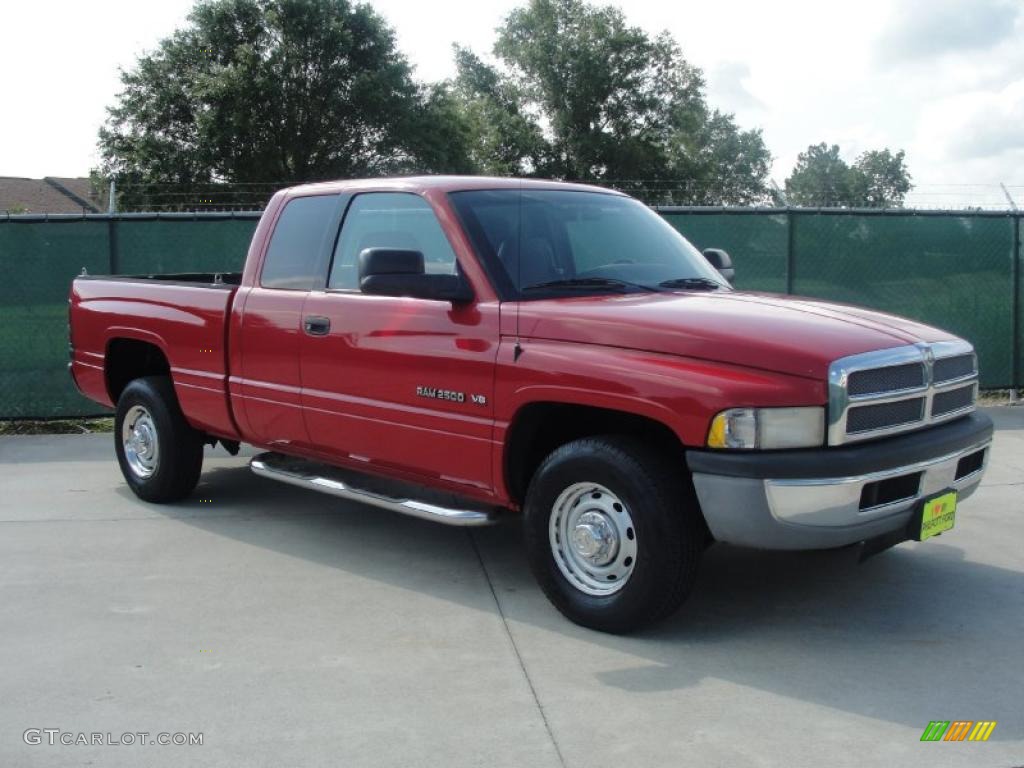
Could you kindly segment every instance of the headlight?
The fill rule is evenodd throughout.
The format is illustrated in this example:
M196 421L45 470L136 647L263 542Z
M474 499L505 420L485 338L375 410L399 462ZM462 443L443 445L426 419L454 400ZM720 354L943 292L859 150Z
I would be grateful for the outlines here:
M807 407L759 408L733 408L718 413L713 420L707 438L707 446L711 448L746 449L784 449L822 446L824 442L824 408L819 406Z

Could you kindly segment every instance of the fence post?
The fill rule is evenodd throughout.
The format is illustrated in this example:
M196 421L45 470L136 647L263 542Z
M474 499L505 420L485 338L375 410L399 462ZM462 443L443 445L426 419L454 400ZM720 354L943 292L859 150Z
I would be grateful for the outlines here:
M1011 401L1017 402L1017 390L1021 388L1024 383L1021 379L1021 326L1022 322L1021 311L1021 274L1022 260L1020 230L1021 215L1015 211L1010 217L1014 227L1013 236L1013 244L1012 280L1012 328L1011 332L1012 354L1012 370Z
M785 277L785 290L786 294L793 294L795 258L794 248L795 238L795 216L791 208L787 208L787 247Z
M108 222L109 271L109 274L114 275L119 273L119 248L118 225L117 218L113 215L109 215Z

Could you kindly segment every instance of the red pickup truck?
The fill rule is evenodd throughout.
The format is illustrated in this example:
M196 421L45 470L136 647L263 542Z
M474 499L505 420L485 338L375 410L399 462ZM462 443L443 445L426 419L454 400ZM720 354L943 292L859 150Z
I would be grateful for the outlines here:
M674 612L691 589L701 551L712 541L775 549L834 548L858 543L869 553L908 539L924 540L954 526L958 503L977 488L987 462L993 425L975 406L978 376L975 352L968 343L936 328L877 312L808 299L733 291L731 261L722 250L700 252L658 215L624 194L580 185L509 179L430 177L336 182L295 187L275 194L255 231L243 273L76 278L70 291L71 373L84 395L116 409L115 450L126 481L139 498L156 503L183 499L198 483L205 444L220 443L233 453L243 441L264 450L250 462L256 474L440 522L467 526L491 523L504 511L522 512L531 568L553 604L573 621L607 631L624 632Z

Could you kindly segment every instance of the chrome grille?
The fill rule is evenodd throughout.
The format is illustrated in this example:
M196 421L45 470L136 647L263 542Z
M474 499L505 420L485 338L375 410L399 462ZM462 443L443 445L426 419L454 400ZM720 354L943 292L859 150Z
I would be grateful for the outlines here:
M876 430L896 425L912 423L921 420L923 412L924 398L918 398L865 406L849 410L847 422L847 434L854 434Z
M925 381L925 366L921 363L910 364L858 371L851 373L848 382L847 390L850 395L858 395L884 392L921 387Z
M935 382L944 382L969 376L975 373L975 358L973 354L969 354L936 360L933 369L933 378Z
M975 398L975 384L935 394L932 403L932 416L939 416L966 409L973 405Z
M973 349L967 342L959 341L918 344L856 355L835 361L829 368L829 411L828 444L837 445L912 430L957 417L974 409L977 392L977 365Z

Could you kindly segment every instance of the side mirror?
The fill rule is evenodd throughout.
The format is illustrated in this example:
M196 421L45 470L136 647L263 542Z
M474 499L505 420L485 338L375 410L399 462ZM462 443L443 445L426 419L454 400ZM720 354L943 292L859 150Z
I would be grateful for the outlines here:
M359 253L359 282L361 291L366 294L399 297L408 297L462 303L470 302L473 297L472 291L459 275L425 273L423 252L413 250L382 248L368 248Z
M713 248L708 248L703 251L704 257L725 279L731 283L735 276L735 270L730 257L727 252L721 249Z

